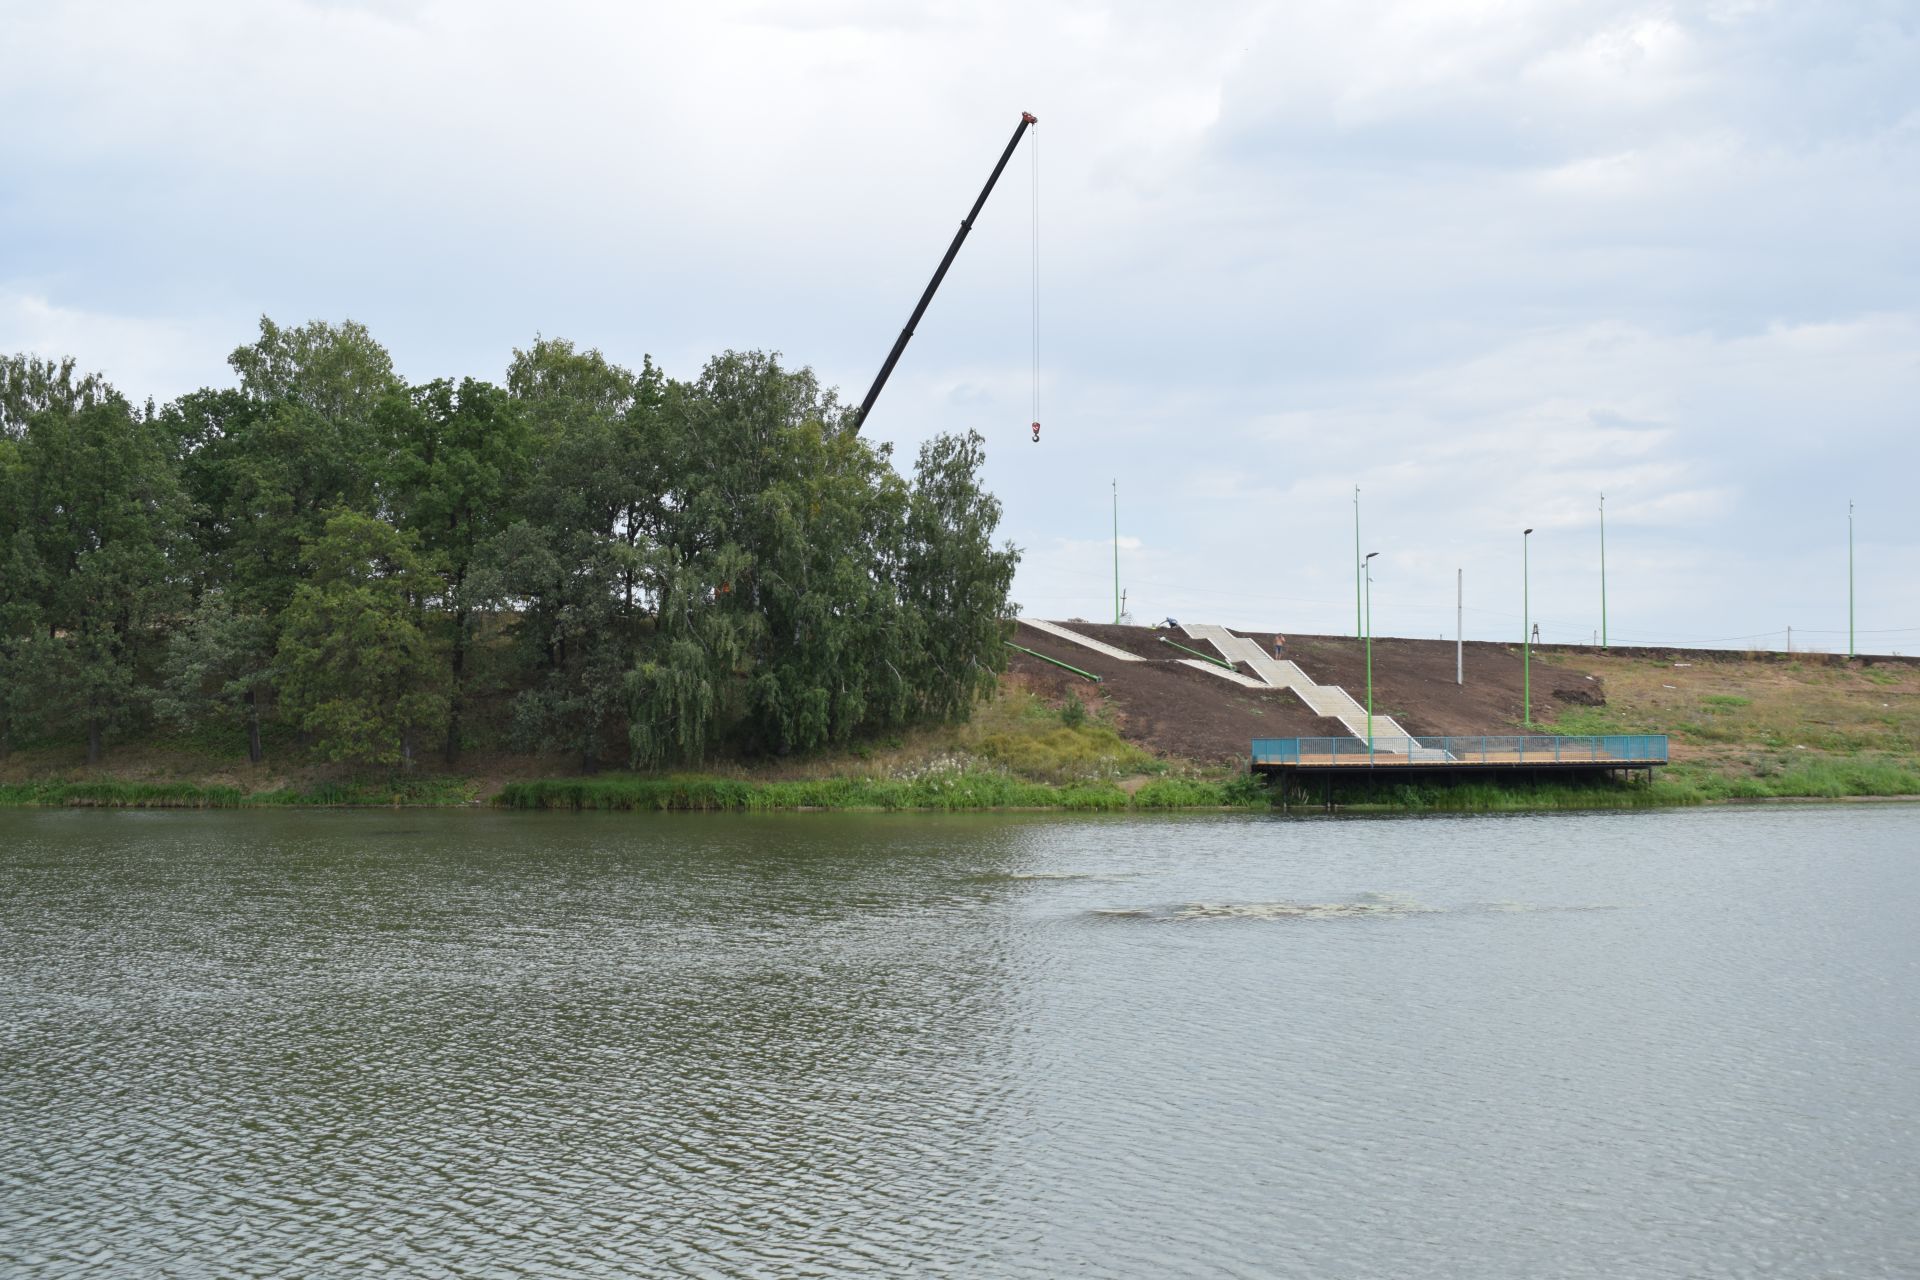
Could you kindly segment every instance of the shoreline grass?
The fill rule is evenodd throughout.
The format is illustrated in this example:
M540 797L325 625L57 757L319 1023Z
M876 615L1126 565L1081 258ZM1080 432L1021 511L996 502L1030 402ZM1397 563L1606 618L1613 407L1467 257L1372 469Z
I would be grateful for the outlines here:
M404 780L331 782L261 791L246 791L232 785L185 782L145 782L107 781L0 784L0 807L240 809L287 807L378 807L415 806L448 807L474 804L479 784L467 778L429 778Z
M966 812L1036 810L1082 813L1281 810L1281 794L1247 775L1214 780L1164 776L1143 781L1130 792L1114 781L1036 782L993 771L958 771L903 778L833 777L808 780L751 780L700 775L653 777L619 775L514 781L487 797L473 779L449 778L331 782L253 792L225 784L107 781L0 784L0 807L223 809L318 807L490 807L526 811L682 812L866 811L877 812ZM1677 764L1650 783L1552 781L1531 786L1481 781L1378 784L1370 795L1360 783L1336 784L1333 808L1341 813L1498 813L1667 808L1707 804L1858 799L1920 799L1920 770L1902 759L1810 759L1767 776L1728 776L1701 765ZM1324 792L1296 788L1285 797L1284 808L1309 813L1324 809Z
M1149 780L1131 794L1112 781L1087 781L1059 784L1025 781L998 772L960 772L903 779L844 778L757 782L708 777L551 779L509 783L492 803L511 809L630 811L914 811L947 812L1030 809L1088 812L1187 809L1267 808L1267 791L1254 779L1231 779L1220 782L1170 778Z

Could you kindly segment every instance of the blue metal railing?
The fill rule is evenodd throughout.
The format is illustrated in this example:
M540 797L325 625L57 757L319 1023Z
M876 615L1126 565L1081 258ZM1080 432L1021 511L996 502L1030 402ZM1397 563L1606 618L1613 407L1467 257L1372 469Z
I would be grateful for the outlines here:
M1628 764L1665 763L1668 759L1668 735L1608 735L1574 736L1528 734L1524 735L1377 736L1371 746L1360 737L1326 737L1252 740L1251 759L1252 765L1403 765L1490 764Z

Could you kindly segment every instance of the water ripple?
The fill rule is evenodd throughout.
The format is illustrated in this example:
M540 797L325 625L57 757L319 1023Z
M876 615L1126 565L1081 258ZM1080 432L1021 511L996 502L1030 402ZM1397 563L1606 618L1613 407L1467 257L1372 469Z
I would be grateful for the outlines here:
M0 1273L27 1276L845 1276L1485 1276L1897 1275L1920 1254L1917 944L1901 908L1920 885L1914 816L1881 810L1405 823L888 818L668 819L488 815L0 814Z

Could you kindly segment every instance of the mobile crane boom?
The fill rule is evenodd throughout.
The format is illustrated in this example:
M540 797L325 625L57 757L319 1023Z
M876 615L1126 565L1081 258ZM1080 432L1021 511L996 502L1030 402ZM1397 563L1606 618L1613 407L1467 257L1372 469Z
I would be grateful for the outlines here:
M1019 123L975 202L959 228L934 274L893 346L859 409L854 428L857 432L864 423L973 225L981 210L1027 129L1038 121L1031 113L1023 112Z

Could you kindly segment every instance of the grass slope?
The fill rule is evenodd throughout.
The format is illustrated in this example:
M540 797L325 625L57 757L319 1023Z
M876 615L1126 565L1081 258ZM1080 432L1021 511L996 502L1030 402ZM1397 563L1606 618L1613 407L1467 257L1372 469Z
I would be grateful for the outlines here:
M1557 661L1584 668L1605 682L1607 705L1565 709L1550 728L1565 734L1667 733L1674 762L1661 772L1653 791L1665 804L1740 799L1920 795L1920 669L1903 663L1849 663L1829 655L1802 655L1790 660L1772 655L1701 655L1695 660L1600 655L1582 650L1556 653Z
M1013 676L965 725L936 727L800 759L725 762L695 775L566 777L568 760L476 753L453 775L367 776L307 762L289 739L269 741L270 765L253 770L240 758L237 734L206 730L113 747L104 766L89 771L78 763L79 743L49 744L0 764L0 805L233 808L293 805L465 805L488 802L525 809L708 810L838 809L953 810L1040 808L1106 812L1265 806L1271 794L1239 770L1211 770L1153 755L1125 738L1125 725L1092 686L1049 702ZM1675 665L1673 660L1566 650L1555 657L1604 681L1606 706L1566 708L1547 729L1563 733L1665 732L1671 735L1674 761L1650 785L1456 782L1347 787L1335 799L1343 809L1404 811L1484 811L1635 807L1746 799L1920 796L1920 668L1847 664L1815 655L1791 661L1730 655ZM1306 809L1320 802L1316 795L1289 797Z

